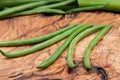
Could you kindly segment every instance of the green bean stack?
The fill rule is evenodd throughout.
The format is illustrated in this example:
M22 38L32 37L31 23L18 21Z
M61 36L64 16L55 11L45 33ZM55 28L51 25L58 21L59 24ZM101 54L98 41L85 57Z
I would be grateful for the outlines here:
M8 18L17 16L21 16L35 14L43 13L44 15L44 13L55 14L65 14L77 12L84 11L88 11L99 10L105 7L106 5L107 4L102 4L90 6L80 7L78 6L79 2L76 1L78 0L64 0L66 1L62 0L23 0L25 1L21 0L16 0L18 1L11 0L7 1L9 0L1 0L0 3L0 19Z

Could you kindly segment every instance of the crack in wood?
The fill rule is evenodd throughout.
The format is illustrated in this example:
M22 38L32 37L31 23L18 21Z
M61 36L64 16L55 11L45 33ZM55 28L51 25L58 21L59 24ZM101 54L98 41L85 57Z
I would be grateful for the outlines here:
M22 73L18 73L18 74L11 76L7 77L9 78L13 78L23 75Z

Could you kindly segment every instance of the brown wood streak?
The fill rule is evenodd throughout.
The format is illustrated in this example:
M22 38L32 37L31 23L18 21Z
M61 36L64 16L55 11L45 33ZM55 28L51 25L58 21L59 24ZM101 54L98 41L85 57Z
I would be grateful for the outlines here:
M120 44L120 26L119 28L120 22L120 15L118 14L111 13L107 12L80 12L82 13L69 14L62 16L63 15L49 16L45 17L41 15L35 15L19 17L9 19L1 20L0 23L0 31L1 29L0 36L0 41L12 40L21 39L27 39L51 33L64 27L67 25L75 22L80 24L87 23L91 23L95 25L106 24L111 24L114 26L113 27L110 31L99 43L91 53L91 57L92 65L104 67L104 68L107 72L110 80L120 80L120 52L120 48L119 50ZM66 60L67 50L62 54L56 62L46 69L44 70L40 70L36 69L36 66L46 59L55 52L55 50L64 42L62 41L59 42L47 48L37 52L33 54L18 58L10 59L6 59L4 56L0 55L0 80L100 80L100 75L93 72L87 72L84 67L82 62L79 66L69 73L69 71ZM96 34L96 33L89 36L81 41L76 45L74 59L75 63L83 60L84 51L91 40ZM21 50L25 48L27 48L30 46L24 46L22 47L10 47L0 48L1 49L7 52L8 51L12 51Z

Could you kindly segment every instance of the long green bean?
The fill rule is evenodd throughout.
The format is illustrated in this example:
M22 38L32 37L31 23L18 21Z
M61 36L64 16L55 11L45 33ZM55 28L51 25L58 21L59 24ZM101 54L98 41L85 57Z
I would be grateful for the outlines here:
M56 9L60 9L66 12L67 10L75 8L79 8L78 7L77 5L67 5L63 6L54 8Z
M107 26L100 31L96 36L96 37L92 39L92 40L85 51L84 58L84 65L86 69L93 69L92 65L91 67L90 58L90 54L91 50L95 47L102 38L112 27L110 24L109 26Z
M57 2L61 0L48 0L50 1L44 0L46 1L35 2L22 5L14 7L7 9L4 10L0 12L0 17L4 17L11 14L21 11L22 11L33 8L39 6L53 2Z
M37 1L37 2L42 0L1 0L0 1L0 9L6 7L10 7L18 5L24 4L32 2L36 2Z
M52 8L61 7L67 5L76 1L77 0L66 0L61 2L48 5L42 6L35 8L33 9L35 9L48 8Z
M91 34L104 28L105 26L104 25L100 25L100 26L93 27L86 30L78 34L71 42L68 49L67 61L70 68L72 68L76 67L76 66L73 61L73 58L74 48L78 41L82 40L82 39Z
M77 26L73 27L73 28L62 33L46 41L42 43L36 44L38 45L33 46L30 48L25 49L20 51L12 52L8 53L1 50L0 49L1 54L5 56L6 57L11 58L23 56L30 54L37 51L45 48L63 39L69 35L75 30L79 28L80 27Z
M6 47L11 46L17 46L28 45L38 43L49 39L62 33L78 25L74 23L74 24L69 25L69 26L57 31L50 34L38 37L26 40L20 40L8 41L0 42L0 46L4 47L8 46Z
M88 6L90 7L86 6L88 7L83 7L71 9L67 11L66 12L66 13L70 13L82 11L89 11L101 9L102 8L106 6L104 5L97 5L95 6Z
M79 33L88 28L92 27L92 25L90 24L86 25L80 25L80 27L74 31L72 32L74 33L70 34L66 41L58 48L52 56L49 56L51 57L41 63L38 67L37 65L37 68L42 68L42 69L47 67L53 63L61 54L66 48L70 43L75 36Z
M56 9L45 9L47 8L43 9L35 10L36 9L31 10L18 13L12 14L8 16L7 16L3 18L10 17L20 16L33 14L44 13L52 13L61 14L65 14L65 11Z

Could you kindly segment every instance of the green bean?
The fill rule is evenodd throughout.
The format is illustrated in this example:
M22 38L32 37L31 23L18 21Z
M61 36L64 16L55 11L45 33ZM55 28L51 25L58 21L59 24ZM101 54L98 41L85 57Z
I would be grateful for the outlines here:
M0 9L6 7L10 7L23 4L34 2L37 2L41 0L0 0Z
M79 27L76 26L74 27L73 28L62 33L46 41L42 43L36 44L38 45L33 46L30 48L25 49L20 51L12 52L8 53L1 50L0 49L1 54L5 56L5 57L12 58L23 56L30 54L37 51L45 48L53 44L54 44L59 41L63 39L69 35L75 30L79 28Z
M76 5L66 5L64 6L54 8L56 9L60 9L64 11L66 11L70 9L77 8L79 7Z
M84 58L84 65L86 69L93 69L92 65L91 67L90 58L90 54L91 50L95 47L102 38L112 27L110 24L109 26L107 26L100 31L96 36L96 37L92 39L92 40L85 51Z
M102 8L106 6L104 5L97 5L95 6L83 7L71 9L67 11L66 12L66 13L70 13L82 11L88 11L97 10Z
M74 23L74 24L69 25L69 26L64 28L60 30L47 35L42 36L30 39L26 40L20 40L8 41L0 42L0 46L2 47L15 46L29 45L31 44L40 43L41 42L49 39L62 33L78 25Z
M78 8L78 5L77 0L73 2L65 5L59 6L58 7L56 6L51 8L60 9L66 11L70 9L77 8Z
M70 43L75 36L79 33L88 28L92 27L92 24L89 24L85 25L80 25L80 27L74 31L72 32L74 33L70 34L66 41L58 48L52 56L49 56L51 57L41 63L38 67L37 65L37 68L42 68L42 69L47 67L53 63L61 54L66 48Z
M3 18L10 17L20 16L33 14L44 13L52 13L61 14L65 14L65 11L60 10L56 9L48 9L44 8L46 9L41 9L37 10L33 9L34 10L25 11L18 13L13 14L5 17Z
M33 9L39 10L37 9L46 8L52 8L61 7L74 2L77 0L66 0L61 2L48 5L42 6L35 8Z
M11 14L22 11L33 8L39 6L53 2L57 2L61 0L48 0L50 1L44 0L46 1L35 2L22 5L14 7L7 9L4 10L0 12L0 17L4 17Z
M100 30L105 27L104 25L100 25L100 26L90 28L78 34L71 42L68 49L67 61L70 68L72 68L76 67L76 66L73 61L73 58L74 48L78 41L82 40L82 39L91 34L95 32Z

